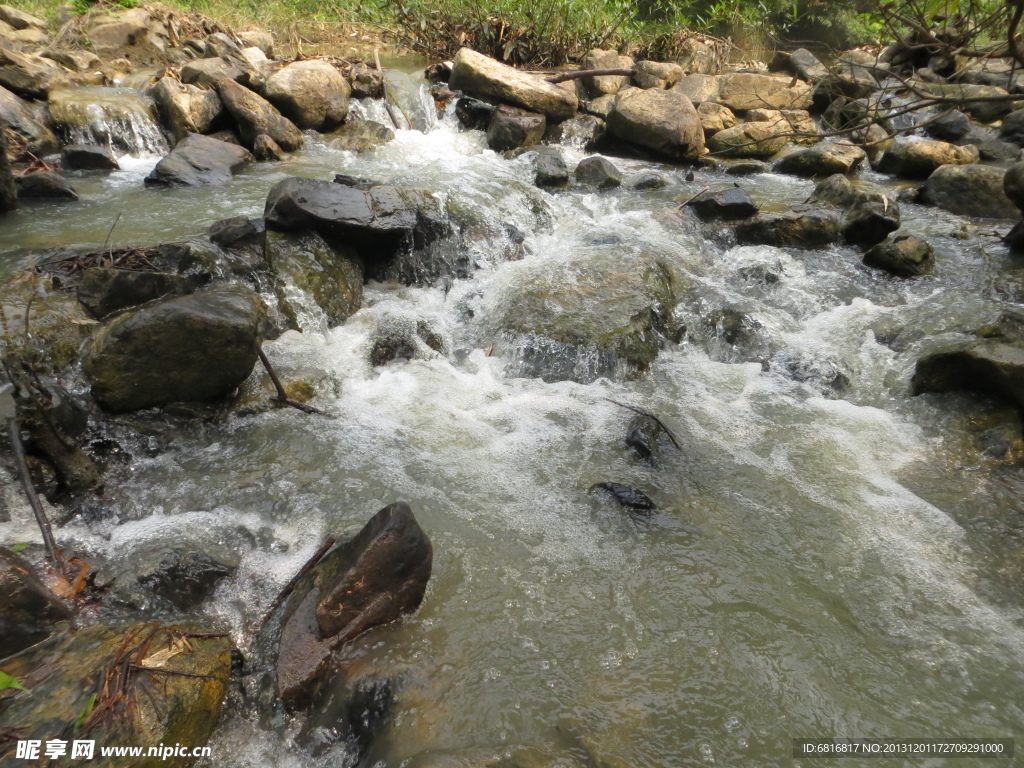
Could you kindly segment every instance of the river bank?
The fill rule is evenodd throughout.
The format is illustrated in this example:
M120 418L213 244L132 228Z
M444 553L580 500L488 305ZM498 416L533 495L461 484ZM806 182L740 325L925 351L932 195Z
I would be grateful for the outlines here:
M1016 736L1021 724L1021 429L1017 385L1023 274L1011 232L1021 217L1014 70L962 68L987 84L952 82L896 49L889 60L857 50L825 65L805 51L782 54L768 72L696 54L683 63L640 61L596 50L580 66L598 73L554 83L467 50L448 63L376 67L372 58L280 58L273 38L237 32L152 13L123 36L125 14L82 29L90 45L65 54L98 58L81 71L23 49L3 66L18 206L0 219L4 355L33 475L69 570L48 558L10 456L5 455L0 579L27 602L0 604L0 617L21 633L0 668L25 686L0 691L0 750L15 751L19 740L87 736L105 744L164 740L212 747L200 765L557 766L791 764L792 738L811 736Z

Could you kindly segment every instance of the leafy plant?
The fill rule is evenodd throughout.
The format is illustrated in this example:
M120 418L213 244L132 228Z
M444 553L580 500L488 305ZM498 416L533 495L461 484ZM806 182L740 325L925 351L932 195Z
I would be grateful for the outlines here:
M0 670L0 691L14 689L24 691L28 691L21 683L18 679Z

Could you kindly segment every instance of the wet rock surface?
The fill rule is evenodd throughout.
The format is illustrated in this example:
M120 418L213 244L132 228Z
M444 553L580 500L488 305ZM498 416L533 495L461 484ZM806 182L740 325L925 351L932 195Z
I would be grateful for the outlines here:
M126 308L137 306L169 294L182 295L193 292L196 287L196 280L179 275L159 272L145 272L113 268L92 267L83 271L77 289L77 298L94 316L100 319Z
M659 154L677 160L694 159L700 155L704 146L704 130L696 110L690 100L680 93L655 89L629 89L617 95L607 120L609 132L621 139L654 151Z
M65 603L41 581L28 561L4 547L0 547L0 627L0 659L5 658L47 638L57 630L57 624L71 620L72 613Z
M199 186L224 183L230 180L234 173L242 168L254 159L252 154L242 147L199 134L191 134L181 141L170 154L163 158L145 180L146 186Z
M863 262L869 266L884 270L901 277L910 277L932 273L936 265L932 247L925 241L907 236L903 236L879 244L866 251Z

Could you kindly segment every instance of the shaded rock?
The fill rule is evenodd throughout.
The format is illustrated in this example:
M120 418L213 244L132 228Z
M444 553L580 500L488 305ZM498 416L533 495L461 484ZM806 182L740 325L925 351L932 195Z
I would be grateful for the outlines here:
M970 131L971 126L970 117L960 110L954 110L923 127L925 132L930 138L948 142L957 142Z
M163 56L169 42L169 35L166 25L151 14L150 10L144 7L139 7L117 14L96 16L89 19L84 32L94 50L107 54L117 55L121 53L131 55L133 60L159 58Z
M0 670L21 680L32 693L18 692L8 696L0 716L0 729L16 728L22 738L43 741L74 736L94 741L97 758L103 748L128 744L153 745L180 743L196 748L205 745L216 727L232 667L231 639L195 625L168 625L154 622L117 627L94 625L58 635L1 662ZM133 703L133 716L101 716L120 697ZM170 766L186 766L191 760L180 758L165 763ZM107 680L111 683L105 688L98 682ZM110 760L126 766L130 761ZM146 759L131 762L143 766Z
M655 172L646 172L640 174L630 181L629 187L636 190L645 190L660 189L668 186L669 182L667 178L663 175Z
M491 98L538 113L555 122L573 117L579 103L575 94L548 82L541 78L515 69L467 48L462 48L455 57L449 87L478 97Z
M456 116L462 126L471 130L486 130L497 107L493 104L472 97L464 96L456 101L455 110Z
M26 102L5 88L0 87L0 122L6 126L11 135L6 150L10 160L18 160L26 151L40 158L58 151L59 147L56 136L36 115Z
M1024 210L1024 162L1013 163L1006 171L1003 180L1003 189L1005 194L1014 204L1018 208Z
M856 130L851 135L852 140L863 148L869 160L872 165L876 163L881 154L893 146L894 140L890 133L878 123L873 123L865 128Z
M1010 113L1013 107L1012 101L984 100L996 97L1005 97L1009 95L1005 89L992 86L963 84L928 84L927 89L932 92L947 98L956 99L961 109L979 121L985 123L991 123L999 120Z
M978 150L971 146L958 146L935 140L909 141L899 140L882 155L878 164L878 171L909 179L924 179L942 165L963 165L976 163L979 157Z
M593 49L586 54L581 64L581 69L587 70L610 69L631 69L635 65L632 57L621 55L612 50ZM630 84L630 76L607 75L603 76L591 76L583 78L583 83L590 96L595 98L607 94L615 94Z
M729 108L711 101L702 102L697 109L706 140L717 132L736 126L736 117Z
M502 348L511 361L508 374L560 381L590 382L600 377L634 377L645 372L658 355L661 333L668 333L677 292L686 279L673 271L670 265L652 257L602 253L582 257L520 262L506 267L502 275L502 290L496 293L494 310L489 313Z
M225 33L214 33L207 36L203 42L205 49L203 53L204 57L208 58L229 57L241 57L241 49L237 43Z
M0 658L5 658L47 638L56 631L58 623L72 619L72 612L35 574L30 564L21 557L5 547L0 547Z
M252 245L258 245L262 248L266 232L265 223L262 218L253 219L243 216L238 216L215 222L208 231L209 240L222 248L231 249L243 248Z
M293 327L302 328L312 324L311 318L316 307L323 311L329 326L338 325L357 311L362 306L363 292L363 270L361 260L354 250L339 243L329 243L317 233L296 233L266 232L265 236L264 255L275 277L275 285L280 308Z
M863 261L868 266L884 270L901 277L909 277L930 274L934 271L934 251L926 241L907 236L901 236L876 245L865 253Z
M603 482L591 486L591 490L600 490L610 493L617 502L622 506L637 514L649 516L657 509L653 501L637 488L612 482Z
M808 83L814 83L828 75L829 71L814 54L803 47L790 53L780 52L775 60L769 68L773 70L780 70L789 72L796 75Z
M679 82L683 74L683 70L677 63L668 62L642 61L637 63L634 68L633 81L636 86L643 89L669 89Z
M725 172L727 175L740 176L745 176L770 172L770 167L766 163L756 160L747 160L728 163L725 167Z
M546 188L553 187L565 187L569 181L569 173L564 159L560 151L553 147L543 147L537 151L534 161L535 165L535 182L538 187Z
M832 211L816 209L804 212L792 212L761 214L736 226L737 239L742 244L760 244L782 247L818 248L838 241L841 233L841 221L839 216Z
M790 88L791 78L744 73L721 76L717 101L738 112L761 108L770 109L807 109L811 104L811 88L807 83L799 82Z
M615 165L605 158L598 156L592 156L584 159L576 166L575 177L577 182L584 185L596 187L600 189L607 189L620 186L622 182L622 174Z
M113 151L134 154L166 154L168 145L158 126L152 101L131 88L84 87L55 89L48 94L47 111L53 128L64 144L92 144L109 147Z
M46 99L50 91L67 85L68 81L64 70L50 59L21 53L0 47L0 85L21 97L32 99Z
M808 146L813 145L821 141L821 132L808 111L798 109L788 110L754 109L747 112L745 118L747 122L761 122L784 123L786 128L778 132L786 134L789 141L795 144Z
M654 151L661 155L677 160L694 159L700 156L704 147L704 130L696 110L686 97L674 91L629 89L619 93L615 98L614 106L607 119L609 133L620 139Z
M956 346L950 350L933 353L918 360L912 380L912 390L914 395L930 392L965 391L997 398L1010 404L1019 409L1024 409L1024 348L1017 342L1012 342L1002 339L983 339Z
M142 272L116 268L90 267L83 271L77 289L77 298L94 316L100 319L126 308L140 305L166 295L184 295L192 292L196 286L192 279L180 275L158 272Z
M184 84L172 77L166 76L156 82L150 90L163 123L173 135L176 141L180 141L190 134L197 133L206 133L226 114L224 107L215 89L201 89L193 85Z
M360 153L370 151L394 139L395 135L392 129L380 123L367 120L353 120L346 123L335 131L324 136L324 140L330 148Z
M233 575L235 568L226 565L201 552L189 551L183 552L172 551L167 553L154 570L139 577L139 581L149 587L153 593L167 600L180 611L187 612L199 606L213 593L220 581Z
M384 82L384 77L382 72L365 64L357 63L350 68L349 76L352 98L380 98L383 92Z
M1002 237L1002 241L1013 251L1019 252L1024 250L1024 222L1018 221L1007 234Z
M389 623L417 609L422 601L432 570L432 544L405 503L395 503L379 511L354 538L337 546L325 555L308 574L300 579L280 612L280 634L276 654L276 689L278 695L289 708L299 707L309 699L328 670L328 660L333 651L374 626Z
M1005 170L994 166L972 165L946 165L939 168L929 176L923 187L923 201L960 215L988 218L1015 218L1018 213L1017 208L1004 191Z
M719 76L694 73L685 75L670 89L685 96L696 106L705 102L714 102L718 95L721 81Z
M702 219L722 219L731 220L747 218L755 215L759 210L745 190L737 186L716 192L703 192L688 203L698 214Z
M728 129L717 132L708 140L708 147L716 156L736 158L767 158L779 152L787 143L786 135L790 130L788 124L782 120L767 122L745 122Z
M62 176L54 172L36 171L15 177L15 185L19 199L49 199L74 201L79 199L79 195Z
M861 165L866 158L866 154L863 149L847 142L840 141L832 143L821 144L810 148L798 150L783 157L773 166L776 172L805 177L822 176L830 176L834 174L849 174Z
M487 127L487 136L488 146L495 151L503 151L536 145L543 139L546 126L546 121L544 115L525 111L502 105L495 110Z
M292 62L269 77L263 89L263 97L300 128L326 132L333 130L345 120L348 112L351 87L349 83L333 65L320 59Z
M634 450L641 459L652 464L656 463L660 451L659 438L664 430L661 425L655 418L642 414L636 414L629 424L625 441L626 446Z
M991 139L977 145L981 161L1000 162L1015 162L1021 158L1022 151L1021 147L1009 142L998 139Z
M198 186L227 183L235 172L253 160L253 155L242 147L198 134L190 134L175 147L170 154L161 159L154 169L145 179L146 186Z
M870 246L885 240L888 235L900 227L901 217L898 203L890 198L876 185L863 181L852 181L842 174L837 174L819 182L808 202L814 204L827 204L842 210L842 231L844 240L849 243L864 246Z
M0 214L13 210L17 207L17 191L12 175L7 152L7 131L0 129Z
M229 79L221 78L216 83L216 88L226 108L238 124L241 140L248 146L252 147L257 137L262 134L268 135L286 152L296 151L303 146L304 136L295 124L283 116L268 102L243 86Z
M287 153L269 136L265 134L259 134L253 143L253 156L257 161L266 162L272 162L281 161L287 158Z
M1004 140L1024 148L1024 110L1017 110L1010 113L1003 118L999 131L999 137Z
M76 144L64 147L62 151L62 165L69 170L120 170L120 165L117 159L109 149L94 145Z
M218 81L225 79L247 86L254 86L260 81L260 76L248 61L239 57L235 58L201 58L190 61L182 65L180 72L181 83L208 88L215 88Z
M224 285L189 295L167 299L119 316L98 330L84 356L83 369L96 401L108 411L127 411L179 402L210 400L227 395L249 376L257 359L256 346L261 336L264 314L262 301L252 290L240 285Z
M594 99L587 104L583 105L583 108L587 113L600 119L606 122L614 107L617 94L607 94Z

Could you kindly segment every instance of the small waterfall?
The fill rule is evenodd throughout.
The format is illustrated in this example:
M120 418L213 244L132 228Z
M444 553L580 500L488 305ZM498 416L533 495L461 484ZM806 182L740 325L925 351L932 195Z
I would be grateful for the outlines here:
M152 101L129 88L91 87L55 91L51 93L48 108L54 128L63 144L86 143L108 147L116 154L126 154L134 156L167 154L169 147L154 116Z

